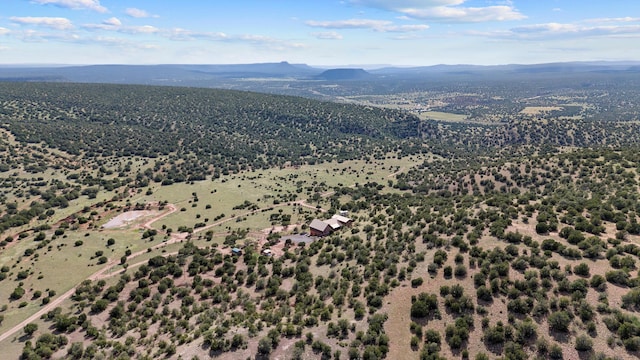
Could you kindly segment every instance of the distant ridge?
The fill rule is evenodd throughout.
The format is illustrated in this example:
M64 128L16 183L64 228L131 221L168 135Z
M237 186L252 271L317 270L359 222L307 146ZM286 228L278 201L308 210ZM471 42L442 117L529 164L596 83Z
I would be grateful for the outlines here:
M348 80L367 80L373 78L374 76L368 72L362 69L338 68L340 69L330 69L323 72L315 78L326 80L335 81Z
M637 73L640 69L640 62L629 61L609 62L570 62L523 65L515 64L482 66L478 65L442 65L407 67L386 67L365 70L357 67L318 68L303 64L293 64L284 61L280 62L245 64L169 64L147 65L74 65L70 66L54 65L0 65L0 82L61 82L166 85L194 87L214 87L282 93L290 95L309 94L301 90L302 86L265 86L265 80L290 81L413 81L417 79L424 81L454 77L458 79L492 79L510 77L526 78L532 76L558 77L573 74L582 74Z
M285 61L276 63L235 64L209 65L183 65L183 68L188 70L211 74L223 74L229 76L237 75L243 77L254 75L258 76L275 77L308 76L317 74L320 71L305 64L291 64Z
M569 62L529 64L483 65L462 64L454 65L447 65L443 64L428 66L404 67L385 67L369 71L373 74L390 75L423 74L448 74L446 73L457 74L461 73L470 74L482 74L491 72L514 73L569 73L590 72L613 71L634 71L633 68L640 66L639 62L628 61L624 62Z

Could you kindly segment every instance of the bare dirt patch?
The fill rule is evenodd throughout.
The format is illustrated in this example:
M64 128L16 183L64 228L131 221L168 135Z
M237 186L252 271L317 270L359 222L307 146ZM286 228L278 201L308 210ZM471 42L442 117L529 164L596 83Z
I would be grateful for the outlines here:
M156 214L156 211L146 210L137 210L135 211L129 211L121 214L113 218L101 227L107 229L121 228L128 226L136 221Z

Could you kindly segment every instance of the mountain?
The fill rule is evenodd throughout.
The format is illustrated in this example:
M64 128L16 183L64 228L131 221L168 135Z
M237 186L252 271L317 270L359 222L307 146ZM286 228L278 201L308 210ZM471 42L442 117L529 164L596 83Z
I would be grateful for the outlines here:
M330 69L323 72L316 77L317 79L331 81L357 80L368 80L374 78L374 76L368 72L362 69L341 68L337 69Z
M206 74L215 74L219 75L245 77L248 75L257 75L265 77L293 77L308 76L317 74L321 71L304 64L291 64L284 61L277 63L236 64L222 65L184 65L185 69Z
M543 78L549 79L588 78L597 75L617 74L623 78L640 70L640 62L574 62L525 65L515 64L486 66L474 65L443 65L408 67L385 67L365 70L358 67L317 68L304 64L294 64L284 62L244 64L180 64L136 65L36 66L30 67L14 65L0 66L0 82L58 82L162 85L207 88L219 88L308 97L323 100L335 100L335 96L356 92L361 93L388 93L439 82L460 81L493 81L497 80L520 81ZM326 82L340 82L341 86L327 91Z
M527 64L486 65L472 65L468 64L448 65L442 64L430 66L406 67L386 67L369 71L373 74L380 75L405 75L428 74L484 74L492 72L509 73L572 73L591 72L614 71L634 71L634 67L640 66L639 62L561 62L557 63Z
M157 65L97 65L50 67L0 67L0 81L48 81L135 84L170 84L190 86L203 86L202 82L210 81L218 79L235 78L307 78L318 74L322 71L303 64L290 64L286 62L278 63L237 64L221 65L183 65L179 64Z

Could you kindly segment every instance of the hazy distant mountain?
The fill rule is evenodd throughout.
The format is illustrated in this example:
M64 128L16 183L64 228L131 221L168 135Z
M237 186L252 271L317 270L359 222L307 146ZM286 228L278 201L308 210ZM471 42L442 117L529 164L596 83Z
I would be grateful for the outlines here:
M225 65L184 65L185 69L209 74L213 74L229 76L234 74L241 77L246 77L246 75L250 75L270 77L290 77L309 76L317 74L322 70L313 68L305 64L291 64L287 62L281 62L277 63L235 64Z
M463 73L470 74L485 74L490 72L513 73L563 73L586 72L617 71L633 71L634 67L640 66L640 62L567 62L563 63L553 63L522 65L521 64L491 65L486 66L461 64L459 65L439 65L416 67L387 67L369 71L373 74L388 75L427 74L459 74Z
M26 81L57 81L111 83L155 84L177 84L188 85L192 82L198 82L223 78L309 78L322 72L322 70L313 68L303 64L290 64L286 62L274 63L215 65L102 65L51 67L0 67L0 80L9 81L15 81L20 78Z
M316 77L318 79L332 81L355 80L365 80L372 79L374 76L368 72L362 69L340 68L342 69L330 69L323 72Z
M452 77L465 80L502 77L517 78L535 76L556 77L560 75L615 72L623 74L627 72L639 72L640 62L576 62L523 65L514 64L489 66L467 65L442 65L415 67L385 67L368 71L361 68L347 68L321 69L302 64L291 64L287 62L273 63L239 64L196 64L135 65L41 66L5 65L0 67L0 81L34 81L166 85L227 88L298 95L309 95L303 88L310 84L302 83L298 87L280 84L295 82L340 81L427 81ZM279 84L263 80L278 80Z

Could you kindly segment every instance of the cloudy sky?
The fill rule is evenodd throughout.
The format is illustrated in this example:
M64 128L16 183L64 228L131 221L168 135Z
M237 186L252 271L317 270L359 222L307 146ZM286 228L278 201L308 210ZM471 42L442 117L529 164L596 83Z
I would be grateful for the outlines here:
M220 64L286 61L314 65L392 64L399 65L539 63L544 62L587 60L640 60L640 1L630 0L228 0L0 0L0 64L115 64L203 63Z

